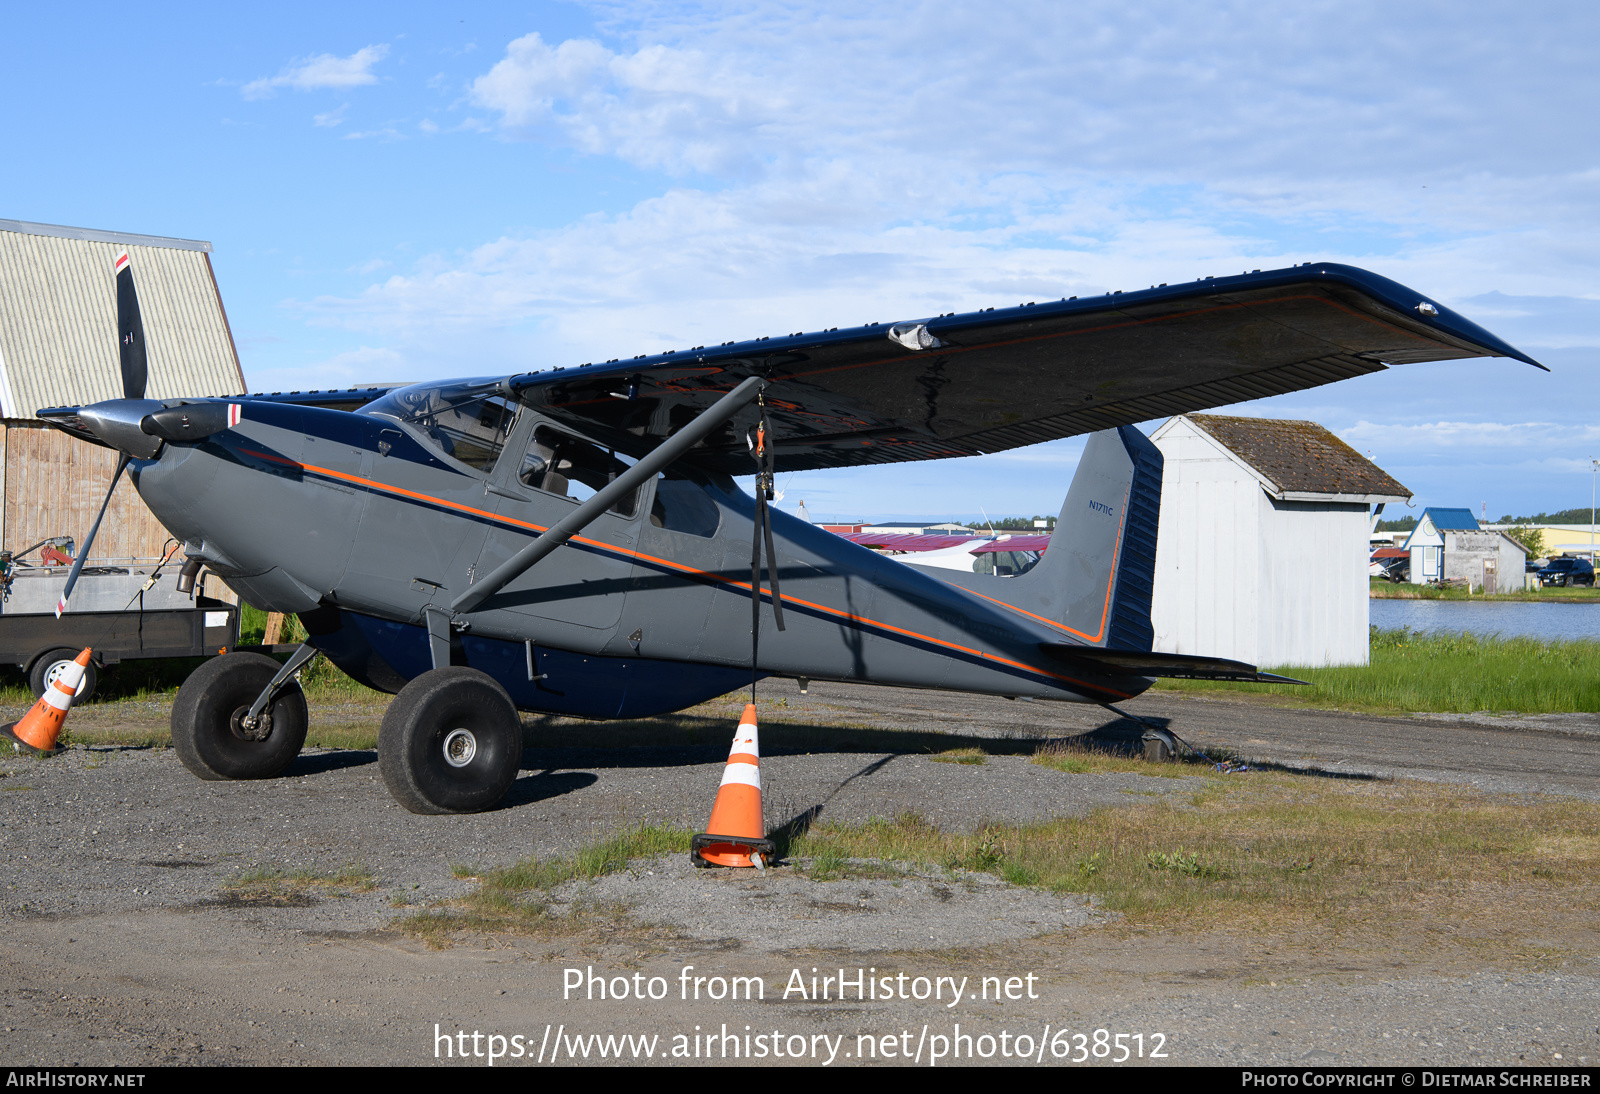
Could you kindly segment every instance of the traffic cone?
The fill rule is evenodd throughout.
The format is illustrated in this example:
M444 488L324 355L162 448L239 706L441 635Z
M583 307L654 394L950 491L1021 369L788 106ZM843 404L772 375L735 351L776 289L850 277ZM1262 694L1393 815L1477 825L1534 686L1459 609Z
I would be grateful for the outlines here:
M764 838L756 707L748 703L731 747L728 761L711 814L707 832L693 836L690 855L696 866L755 867L762 870L775 852L775 843Z
M91 648L85 648L71 665L52 682L31 710L18 722L0 726L0 734L11 740L16 751L28 751L41 755L51 755L57 752L56 743L67 712L82 681L91 656Z

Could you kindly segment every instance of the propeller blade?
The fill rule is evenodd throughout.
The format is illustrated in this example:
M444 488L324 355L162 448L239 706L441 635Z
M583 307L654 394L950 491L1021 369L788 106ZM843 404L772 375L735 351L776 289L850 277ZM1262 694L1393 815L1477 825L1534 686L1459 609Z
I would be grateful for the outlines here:
M143 399L147 384L147 365L145 335L128 252L122 251L115 262L120 359L124 398Z
M120 456L112 481L94 523L73 564L55 609L55 616L59 619L66 607L71 594L77 582L106 512L110 500L119 480L132 457L125 453Z

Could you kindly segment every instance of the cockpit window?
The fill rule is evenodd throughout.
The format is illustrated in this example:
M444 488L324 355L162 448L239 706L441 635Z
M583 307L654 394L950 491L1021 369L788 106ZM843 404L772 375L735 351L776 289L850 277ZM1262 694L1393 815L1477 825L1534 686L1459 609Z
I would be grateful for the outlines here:
M392 391L362 408L358 413L389 418L412 425L436 448L453 459L483 472L491 470L503 447L517 408L499 394L499 381L465 381L445 384L417 384Z

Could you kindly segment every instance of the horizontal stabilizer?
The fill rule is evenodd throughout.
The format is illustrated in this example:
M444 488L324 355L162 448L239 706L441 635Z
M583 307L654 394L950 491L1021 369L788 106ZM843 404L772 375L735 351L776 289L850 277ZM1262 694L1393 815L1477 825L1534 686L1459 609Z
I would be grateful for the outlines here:
M1254 665L1222 658L1092 647L1066 643L1040 643L1041 649L1059 659L1078 662L1111 674L1155 678L1174 678L1284 684L1304 684L1308 682L1259 671Z

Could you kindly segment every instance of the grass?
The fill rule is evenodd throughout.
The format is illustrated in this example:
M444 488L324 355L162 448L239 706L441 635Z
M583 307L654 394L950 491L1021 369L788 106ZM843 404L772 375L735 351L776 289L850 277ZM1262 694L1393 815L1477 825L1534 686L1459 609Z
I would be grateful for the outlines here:
M1065 741L1053 741L1038 747L1031 758L1033 763L1069 774L1136 774L1166 778L1181 778L1208 770L1213 763L1232 758L1232 754L1222 749L1213 749L1205 756L1187 752L1172 763L1152 763L1124 750L1074 739Z
M1384 631L1372 629L1370 665L1323 668L1278 667L1272 670L1310 682L1308 687L1174 680L1159 681L1157 688L1168 691L1271 695L1281 704L1380 713L1424 711L1466 713L1482 711L1533 713L1585 712L1600 709L1600 641L1557 641L1462 634L1423 634L1406 630Z
M1575 586L1569 587L1543 586L1487 595L1480 591L1470 593L1462 586L1415 585L1407 583L1393 583L1384 579L1369 578L1369 597L1380 599L1413 599L1524 602L1577 602L1600 601L1600 588Z
M1367 928L1391 923L1396 930L1422 929L1434 924L1504 924L1516 916L1577 913L1600 899L1600 807L1586 803L1498 798L1469 789L1426 784L1327 780L1279 774L1209 776L1202 790L1032 825L995 825L969 835L941 831L915 814L856 825L817 824L792 844L793 855L833 864L828 876L848 876L851 862L894 863L909 869L973 870L1060 892L1089 893L1136 925L1157 928L1231 926Z
M462 899L441 904L402 919L398 926L436 948L445 947L459 932L523 934L553 932L569 933L588 928L605 929L615 924L617 910L580 904L559 917L551 908L551 892L567 881L596 878L626 870L630 861L689 851L692 832L644 825L582 849L572 855L543 860L531 858L507 867L477 873L462 865L451 866L454 877L477 879L478 887Z
M937 762L964 765L982 765L986 763L986 753L976 747L968 747L944 752L929 757L932 761Z
M287 905L304 903L312 892L333 897L346 897L355 892L366 892L376 887L376 878L370 870L352 865L335 872L325 873L306 870L293 871L271 868L252 869L223 884L224 899L228 902L261 905Z

